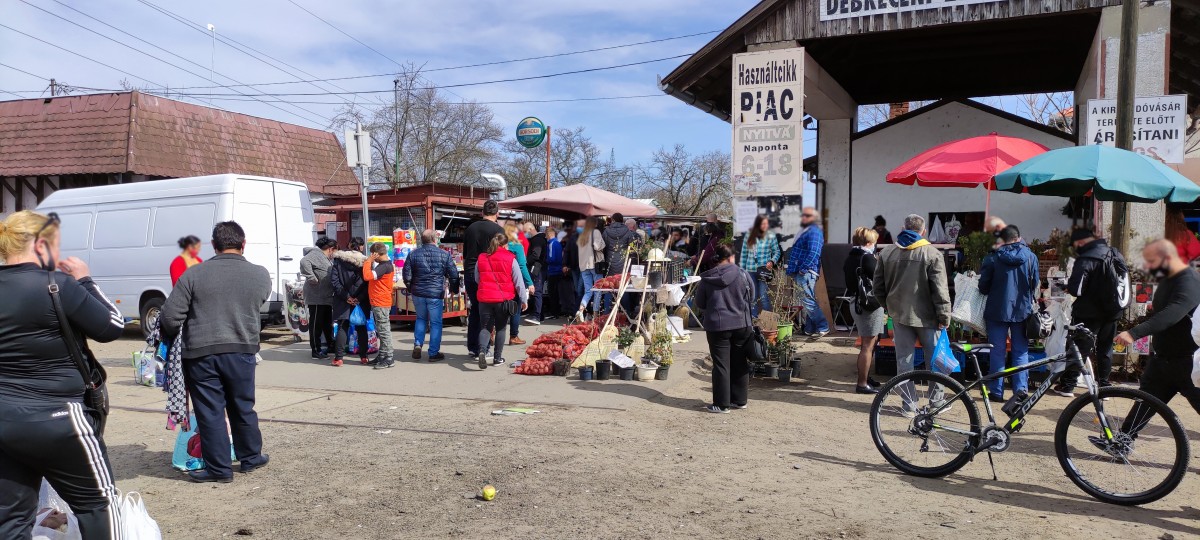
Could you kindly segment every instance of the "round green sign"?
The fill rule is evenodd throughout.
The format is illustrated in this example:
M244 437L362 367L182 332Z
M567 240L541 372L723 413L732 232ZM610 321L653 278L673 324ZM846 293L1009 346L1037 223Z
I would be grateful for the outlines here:
M523 146L527 148L535 148L541 145L545 139L546 135L546 126L541 120L535 117L525 117L518 125L516 132L517 141Z

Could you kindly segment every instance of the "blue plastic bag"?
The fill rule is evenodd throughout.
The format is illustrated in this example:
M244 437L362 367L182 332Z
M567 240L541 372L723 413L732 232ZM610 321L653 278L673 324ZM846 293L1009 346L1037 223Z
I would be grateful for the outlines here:
M368 320L369 320L360 306L355 306L350 315L349 321L352 326L359 327L366 325Z
M940 330L934 347L931 356L930 364L933 371L948 374L958 371L960 367L958 360L953 353L950 346L950 339L946 330Z

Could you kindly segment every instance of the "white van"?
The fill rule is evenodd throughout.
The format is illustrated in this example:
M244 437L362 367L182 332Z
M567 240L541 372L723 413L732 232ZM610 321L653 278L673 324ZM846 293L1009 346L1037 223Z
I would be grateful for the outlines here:
M56 212L62 220L61 247L63 257L77 256L89 264L93 278L120 310L127 323L137 318L146 332L172 289L168 267L179 253L178 240L190 234L202 239L201 259L212 258L211 233L215 223L232 220L238 222L247 233L246 259L269 270L274 290L262 310L264 321L280 321L285 292L281 279L296 277L304 248L313 245L313 210L305 184L272 178L225 174L62 190L49 195L38 208L39 213Z

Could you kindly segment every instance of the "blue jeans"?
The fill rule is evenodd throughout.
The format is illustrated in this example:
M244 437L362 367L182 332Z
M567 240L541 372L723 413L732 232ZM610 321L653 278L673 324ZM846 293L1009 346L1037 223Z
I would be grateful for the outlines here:
M600 299L601 295L592 291L597 280L601 279L601 276L592 269L584 270L580 273L581 278L582 288L580 307L585 307L589 302L593 302L593 312L600 313Z
M829 331L829 325L817 301L815 289L818 278L818 274L814 272L803 272L795 277L801 296L801 303L803 322L802 328L805 333L810 334Z
M429 332L429 355L437 355L440 351L443 328L444 299L425 298L414 296L413 301L417 317L414 330L414 346L419 348L423 346L427 327Z
M988 340L993 346L990 353L989 374L993 374L1004 370L1006 366L1007 344L1011 333L1011 349L1013 367L1025 366L1028 362L1028 344L1024 322L1006 322L985 320ZM1028 392L1028 371L1014 374L1011 378L1010 386L1015 393ZM989 393L1001 398L1003 397L1003 379L987 383Z
M753 279L755 288L754 295L754 301L752 305L752 316L757 317L762 308L771 312L772 308L768 292L769 284L759 280L756 272L751 272Z
M584 287L582 275L582 271L576 269L572 269L571 274L573 282L573 287L575 298L582 299L584 295Z

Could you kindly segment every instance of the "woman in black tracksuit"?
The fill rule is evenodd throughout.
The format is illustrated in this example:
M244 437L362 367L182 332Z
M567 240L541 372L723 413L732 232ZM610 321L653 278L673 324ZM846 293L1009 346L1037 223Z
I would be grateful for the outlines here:
M60 270L53 275L66 316L77 336L107 343L120 337L125 326L119 311L107 300L89 276L87 264L74 257L62 260L59 251L59 220L23 210L0 222L0 271L0 419L0 538L29 538L34 524L41 481L44 477L70 507L77 518L84 540L119 539L116 490L104 440L97 430L99 413L82 404L85 383L66 347L61 329L48 289L51 270Z

